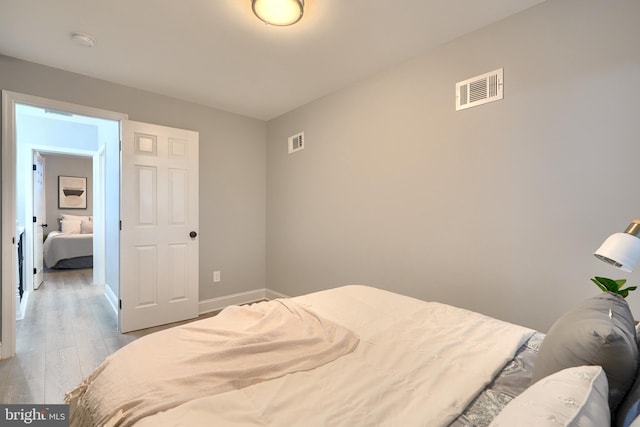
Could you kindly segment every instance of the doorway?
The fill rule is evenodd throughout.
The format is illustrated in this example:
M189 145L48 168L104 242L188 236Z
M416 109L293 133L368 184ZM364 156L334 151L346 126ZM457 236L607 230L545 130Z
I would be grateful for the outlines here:
M17 214L17 190L17 181L24 175L16 172L20 168L31 170L31 165L18 161L17 156L22 145L17 143L22 133L35 132L28 145L32 151L42 149L36 142L68 125L69 117L87 120L100 120L116 127L117 131L104 134L101 126L90 125L88 134L74 133L69 137L76 150L87 150L94 160L94 174L95 212L105 213L94 217L105 219L93 225L95 253L104 251L104 279L98 277L93 281L105 284L104 293L118 317L118 330L124 332L198 317L199 290L198 201L198 154L199 132L131 121L126 115L7 91L2 91L2 312L0 358L9 358L15 354L16 314L16 219L31 219L28 214ZM17 112L20 107L37 109L42 113L62 116L61 120L28 126L18 135ZM89 149L86 144L94 140L98 142ZM121 179L129 184L121 187ZM26 182L34 177L28 173ZM34 257L26 255L27 262Z
M0 358L10 357L15 353L16 299L16 268L7 268L18 264L14 253L16 233L18 226L25 230L24 253L26 289L33 290L33 226L25 223L33 216L33 199L30 195L33 187L33 175L24 171L31 170L31 160L34 151L42 151L91 156L93 160L93 186L95 222L94 227L94 256L98 261L94 270L94 284L105 284L105 294L113 305L119 285L119 235L118 231L120 188L119 170L120 166L120 121L127 119L127 115L7 91L3 91L2 164L2 290L2 333L0 345Z

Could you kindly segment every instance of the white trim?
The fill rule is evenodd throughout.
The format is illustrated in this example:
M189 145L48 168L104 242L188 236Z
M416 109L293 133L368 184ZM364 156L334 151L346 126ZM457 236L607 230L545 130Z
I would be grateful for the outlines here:
M265 299L270 300L278 298L289 298L286 295L273 290L263 288L214 298L199 302L199 315L220 310L232 305L237 305L257 302ZM118 309L118 299L111 289L108 285L105 285L105 290L104 294L110 306L117 315Z
M2 90L2 180L1 187L2 215L1 237L2 259L1 288L2 298L1 314L2 326L0 332L0 359L8 358L15 355L16 340L16 321L15 272L16 256L15 229L16 221L15 190L16 178L15 174L16 152L15 125L15 104L23 104L65 111L86 116L90 116L119 121L128 119L128 115L121 113L24 94Z
M265 298L269 300L271 300L279 298L290 298L289 296L267 288L266 290L265 288Z
M19 304L17 300L18 298L17 296L16 299L16 320L23 320L25 316L28 305L29 295L30 297L31 292L27 291L25 291Z
M48 108L67 112L75 114L113 120L117 121L124 120L128 120L128 114L110 111L97 108L70 103L62 101L3 90L3 95L6 94L13 102L13 104L25 104L40 108Z
M265 288L223 296L205 300L199 302L199 309L198 307L199 314L202 314L223 309L228 306L235 305L245 304L260 301L265 299Z
M199 314L209 313L209 312L221 310L228 306L235 305L246 304L256 302L263 300L270 300L278 298L289 298L286 295L266 288L253 290L214 298L202 301L199 302Z
M116 317L118 316L118 298L113 291L109 285L105 284L104 287L104 295L107 300L109 304L113 310Z
M15 144L15 101L10 92L2 90L2 194L2 224L1 229L2 243L2 271L1 275L2 291L2 324L0 338L0 359L5 359L14 356L16 343L16 316L15 277L16 253L15 230L16 225L15 212L15 165L16 161Z

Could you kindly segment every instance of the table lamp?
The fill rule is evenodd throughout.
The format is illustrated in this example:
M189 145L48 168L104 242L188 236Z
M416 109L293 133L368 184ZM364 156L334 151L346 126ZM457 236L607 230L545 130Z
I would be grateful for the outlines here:
M640 259L640 220L633 220L623 233L616 233L608 237L600 247L594 254L597 258L614 266L626 272L631 272Z

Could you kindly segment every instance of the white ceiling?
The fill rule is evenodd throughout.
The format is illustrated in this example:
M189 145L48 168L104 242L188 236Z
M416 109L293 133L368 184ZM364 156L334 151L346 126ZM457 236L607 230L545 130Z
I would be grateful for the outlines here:
M6 55L194 102L259 119L268 120L453 39L509 16L544 0L307 0L305 17L293 27L269 27L251 15L251 0L0 0L0 54ZM79 47L70 41L72 31L88 32L98 40L93 48Z

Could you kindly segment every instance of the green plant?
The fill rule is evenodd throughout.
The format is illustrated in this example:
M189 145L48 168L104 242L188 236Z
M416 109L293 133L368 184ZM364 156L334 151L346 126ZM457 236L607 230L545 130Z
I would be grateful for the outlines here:
M595 283L603 292L611 292L619 295L625 298L628 296L629 292L637 289L637 286L630 286L622 290L622 286L626 283L626 279L615 280L603 277L599 277L595 277L590 280Z

